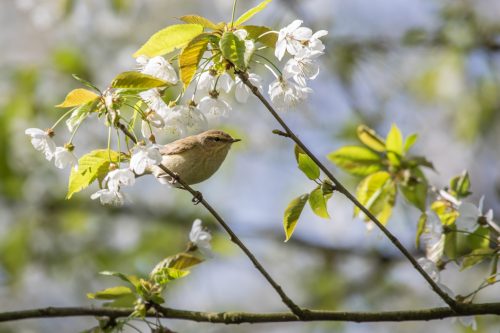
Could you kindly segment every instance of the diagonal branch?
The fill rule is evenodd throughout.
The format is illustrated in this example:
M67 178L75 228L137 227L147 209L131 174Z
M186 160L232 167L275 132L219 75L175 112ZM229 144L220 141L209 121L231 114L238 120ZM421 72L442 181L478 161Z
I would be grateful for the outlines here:
M291 313L259 313L237 312L205 312L182 310L160 307L156 308L157 312L151 311L147 313L147 317L158 317L158 312L165 318L204 322L227 324L256 323L296 322L317 321L367 322L390 322L423 321L435 320L447 318L480 315L500 315L500 303L482 303L480 304L463 304L460 314L447 307L443 307L415 310L372 312L345 312L314 310L304 310L305 317L301 319ZM44 308L4 312L0 314L0 322L5 322L28 319L39 318L72 317L92 316L101 317L107 317L113 320L128 317L134 309L122 308L65 307L48 307Z
M258 271L259 271L279 295L283 303L292 311L294 315L300 318L303 318L303 310L289 298L278 283L274 280L253 254L238 237L224 220L218 213L203 197L201 193L195 190L181 179L179 176L164 166L160 164L159 167L170 176L174 179L186 190L193 195L194 202L202 204L212 215L222 227L230 236L230 240L240 248L250 260ZM137 141L135 137L127 128L124 124L118 122L117 125L120 130L135 143L137 144Z
M255 86L248 80L248 74L244 72L237 73L240 78L251 90L254 95L261 101L271 114L282 127L288 137L292 140L312 159L325 174L336 186L336 190L345 196L367 216L370 220L374 222L377 226L394 245L410 262L413 266L429 284L436 294L438 294L453 310L458 311L459 309L457 302L441 289L437 284L423 269L412 255L386 227L363 205L345 187L319 160L297 136L288 126L271 105Z

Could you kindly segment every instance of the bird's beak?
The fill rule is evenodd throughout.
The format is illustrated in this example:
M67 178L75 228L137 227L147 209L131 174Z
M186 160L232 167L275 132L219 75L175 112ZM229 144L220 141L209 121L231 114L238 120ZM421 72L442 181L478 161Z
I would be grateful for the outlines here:
M235 143L241 141L241 139L233 139L231 143Z

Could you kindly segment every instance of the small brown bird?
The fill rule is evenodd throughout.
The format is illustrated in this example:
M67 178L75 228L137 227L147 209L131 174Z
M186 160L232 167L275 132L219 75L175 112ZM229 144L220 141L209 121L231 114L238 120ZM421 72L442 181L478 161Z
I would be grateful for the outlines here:
M196 184L208 179L217 171L225 159L232 144L242 140L233 138L228 134L219 130L210 130L199 134L186 137L165 145L159 150L162 155L162 160L161 164L171 171L175 173L185 182L189 185ZM163 184L173 183L172 177L167 174L158 166L153 166L149 171Z

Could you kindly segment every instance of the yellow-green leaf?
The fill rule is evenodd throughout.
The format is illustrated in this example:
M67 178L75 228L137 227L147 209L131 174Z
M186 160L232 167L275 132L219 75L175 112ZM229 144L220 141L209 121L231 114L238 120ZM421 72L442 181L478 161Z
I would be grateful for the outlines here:
M289 240L293 233L303 209L309 198L309 194L305 194L292 200L289 204L284 213L284 217L283 221L285 233L286 237L285 242Z
M234 23L235 26L238 26L249 20L251 18L256 14L264 9L272 0L265 0L256 6L246 12L239 17Z
M225 32L220 40L219 44L221 52L225 59L228 60L235 65L236 69L242 70L246 70L245 55L245 50L246 50L244 41L241 40L235 35L231 32Z
M318 166L316 164L308 155L301 153L299 153L297 159L298 167L309 179L314 180L319 178L320 174L320 170Z
M169 53L176 49L180 49L184 47L195 37L203 32L203 26L199 24L180 24L170 26L155 33L150 38L139 50L134 53L133 57L138 57L142 55L152 57Z
M330 217L327 210L326 200L323 192L322 188L318 186L318 187L311 192L309 198L309 203L312 210L317 216L327 219L331 218Z
M115 286L117 287L113 287L102 290L95 293L89 293L88 292L87 297L91 299L112 300L123 297L129 295L133 293L131 289L125 286Z
M197 24L209 29L213 30L217 30L222 28L224 26L220 24L217 24L206 18L198 15L184 15L186 16L181 16L179 19L189 24Z
M360 125L357 129L357 135L360 141L365 144L369 148L379 152L385 152L386 148L385 140L378 135L374 130L364 125Z
M80 88L75 89L68 93L64 101L56 106L62 108L79 106L96 100L100 96L93 92L86 89Z
M134 71L127 71L119 74L115 77L111 83L111 88L130 89L143 89L145 90L165 86L169 84L169 83L165 81L147 74L142 73Z
M358 146L345 146L327 155L328 159L339 167L351 174L361 176L365 176L381 170L383 166L381 162L381 156L375 152L367 148Z
M118 163L119 156L119 152L104 150L95 150L83 156L79 159L77 171L73 168L70 175L67 195L65 199L70 199L73 195L87 187L97 179L102 179L109 171L110 162Z
M420 168L415 168L410 171L411 173L411 177L407 184L401 184L400 187L401 191L406 199L413 205L421 211L424 212L426 209L428 187L428 183L426 178Z
M153 275L158 271L166 267L168 268L172 268L180 270L186 269L203 262L203 260L190 254L186 253L180 253L173 256L169 256L156 265L150 274Z
M389 132L386 139L386 148L388 152L391 152L401 156L403 155L403 138L401 132L398 127L394 124L393 124L390 131Z
M416 133L414 133L410 135L405 139L404 147L403 152L404 150L404 153L408 152L412 146L413 146L418 138L418 134Z
M467 171L464 171L462 174L451 179L450 184L450 188L454 193L456 197L460 199L468 196L472 193L469 190L471 185L469 175Z
M495 253L495 250L490 248L484 248L480 249L477 249L466 255L463 261L462 260L461 270L464 270L473 266L480 263L481 262L490 257Z
M392 180L389 173L384 171L379 171L364 178L359 184L356 191L357 198L381 223L385 224L391 216L393 207L395 202L396 190L395 184ZM354 211L355 215L359 214L360 210L356 207ZM365 215L365 220L370 220Z
M265 26L259 26L249 25L240 27L248 32L248 39L254 40L255 42L259 42L268 47L274 48L277 42L278 34L274 32L269 28Z
M180 77L183 84L183 88L186 89L189 85L197 70L197 67L201 58L206 50L209 39L210 34L200 34L192 40L189 43L181 52L179 58Z
M415 240L416 248L419 249L420 247L420 238L423 233L424 233L428 216L427 216L426 212L422 213L418 221L417 228L416 236Z

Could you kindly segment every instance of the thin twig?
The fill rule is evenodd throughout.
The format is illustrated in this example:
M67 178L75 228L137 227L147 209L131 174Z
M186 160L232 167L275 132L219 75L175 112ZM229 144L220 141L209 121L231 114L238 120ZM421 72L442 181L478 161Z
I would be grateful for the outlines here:
M337 191L341 193L345 196L367 216L370 220L374 222L383 233L410 262L413 266L423 277L427 281L431 287L454 311L460 311L458 303L442 290L431 277L427 274L410 253L388 229L362 204L357 200L355 196L348 191L345 187L319 160L295 134L278 114L264 96L260 93L259 89L248 80L248 74L244 72L237 73L241 80L250 88L252 92L264 105L288 135L318 166L335 185Z
M307 317L302 319L291 313L259 313L237 312L205 312L182 310L160 307L156 311L152 310L147 313L147 317L157 318L158 310L164 318L226 324L295 322L316 321L368 322L390 322L425 321L456 317L480 315L500 315L500 303L481 303L479 304L462 304L460 314L447 307L443 307L414 310L373 312L344 312L313 310L307 311ZM134 309L120 308L66 307L49 307L43 308L6 312L0 313L0 322L5 322L37 318L74 317L90 316L101 317L108 317L114 319L128 317Z
M160 164L159 167L186 190L193 195L193 198L196 199L197 203L201 203L212 215L222 227L230 236L230 240L240 248L250 260L258 271L259 271L279 295L282 301L294 314L300 318L304 318L303 310L290 299L283 290L281 286L274 280L253 254L244 244L214 208L204 199L202 194L194 189L186 183L176 174L164 166ZM122 123L118 122L117 127L136 144L137 142L134 136Z

